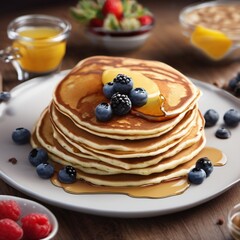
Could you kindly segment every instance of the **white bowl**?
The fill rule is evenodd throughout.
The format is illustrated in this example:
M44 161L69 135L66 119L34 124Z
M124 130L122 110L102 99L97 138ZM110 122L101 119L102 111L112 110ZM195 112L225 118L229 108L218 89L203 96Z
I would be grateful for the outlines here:
M239 18L232 15L231 14L237 14L239 10L240 6L240 2L235 0L222 1L211 1L198 3L194 3L187 6L182 9L179 16L179 20L182 28L182 32L188 42L200 53L204 56L210 59L215 61L227 59L240 59L240 33ZM232 41L232 45L229 49L225 54L225 55L218 59L215 59L209 56L201 50L191 44L191 38L192 34L196 27L197 26L202 26L211 30L215 30L219 31L223 33ZM212 43L213 40L212 35L210 35L209 38L205 38L205 42L209 39ZM222 8L222 12L218 12L218 8ZM230 16L226 19L225 19L228 14ZM189 16L194 13L196 14L189 17ZM203 12L207 13L203 16ZM226 10L225 14L222 13ZM207 14L211 14L208 16L207 18ZM198 12L201 11L201 14ZM231 13L229 12L226 11L231 11ZM218 41L218 39L215 40Z
M101 28L87 28L86 31L86 37L94 44L112 51L126 51L134 49L139 47L144 44L150 35L152 29L154 24L151 25L146 26L142 26L139 30L131 31L106 31Z
M53 239L53 238L56 234L58 230L58 222L56 218L53 214L52 212L42 205L38 203L31 200L26 199L18 197L7 195L0 195L0 201L3 200L12 200L16 201L19 205L21 209L21 217L23 217L28 214L35 212L36 213L41 213L47 215L52 227L52 230L50 234L46 237L40 240L48 240Z

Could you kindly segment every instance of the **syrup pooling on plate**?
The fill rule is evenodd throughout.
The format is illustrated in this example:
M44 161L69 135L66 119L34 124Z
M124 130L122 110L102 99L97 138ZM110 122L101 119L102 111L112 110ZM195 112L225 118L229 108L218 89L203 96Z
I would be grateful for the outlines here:
M96 194L102 194L106 193L115 194L115 193L120 194L125 194L133 197L160 198L168 197L180 194L189 188L190 184L187 179L187 175L186 174L179 178L168 181L163 182L159 184L149 185L138 187L114 187L98 186L79 180L72 184L64 184L58 181L56 173L51 180L53 184L64 189L67 192L74 194L89 194L87 193ZM209 147L205 147L192 161L187 164L190 165L194 165L196 161L200 158L207 156L212 162L215 167L224 166L227 161L226 157L219 149ZM184 172L184 165L182 168Z

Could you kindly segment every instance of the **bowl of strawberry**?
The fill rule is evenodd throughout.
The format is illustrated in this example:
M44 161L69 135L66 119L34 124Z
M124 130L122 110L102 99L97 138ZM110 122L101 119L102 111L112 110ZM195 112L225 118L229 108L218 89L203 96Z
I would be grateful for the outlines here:
M101 1L91 0L79 0L78 4L74 7L71 8L71 14L74 19L84 25L86 30L86 37L93 43L104 47L110 50L117 50L124 51L133 49L141 46L148 38L154 25L155 20L153 14L148 9L144 7L135 0L105 0Z
M18 197L7 195L0 195L0 239L19 240L37 240L35 239L48 240L52 239L56 234L58 230L58 224L57 220L51 211L42 205L34 201Z

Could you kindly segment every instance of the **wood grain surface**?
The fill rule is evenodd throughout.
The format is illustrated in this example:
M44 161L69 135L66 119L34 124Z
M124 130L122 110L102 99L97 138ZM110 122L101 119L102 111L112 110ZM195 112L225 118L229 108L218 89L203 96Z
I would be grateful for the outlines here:
M56 16L67 19L71 22L73 28L68 43L67 52L62 64L62 70L71 68L80 60L93 55L114 55L162 61L174 67L185 74L193 78L216 85L221 88L225 88L229 80L240 71L240 63L238 60L225 62L215 63L209 61L200 55L186 42L181 33L181 29L178 19L179 13L182 8L195 1L186 0L176 1L171 0L165 1L159 0L139 1L154 12L156 19L156 24L152 33L148 41L143 46L138 49L123 53L116 53L110 52L92 45L88 41L84 35L84 29L70 17L69 10L69 6L74 6L78 1L70 1L50 1L43 4L39 1L29 5L29 1L22 5L17 4L15 9L13 0L11 8L5 6L0 12L0 49L4 48L10 44L6 33L8 23L16 17L27 14L40 13ZM190 239L197 240L230 240L231 238L227 228L227 215L230 209L236 204L240 202L240 183L236 183L231 189L217 197L201 205L188 210L168 215L149 218L128 219L104 217L85 214L64 209L43 203L46 206L55 214L59 222L59 230L55 240L73 240L77 239L84 240L149 240L161 239L166 240L186 240ZM14 70L11 65L0 62L0 72L3 78L3 88L6 92L19 84ZM6 194L29 198L32 198L12 188L0 179L0 194Z

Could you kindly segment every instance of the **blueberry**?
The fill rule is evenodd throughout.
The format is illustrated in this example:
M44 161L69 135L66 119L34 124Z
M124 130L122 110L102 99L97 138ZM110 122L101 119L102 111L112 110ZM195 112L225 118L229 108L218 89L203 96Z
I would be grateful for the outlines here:
M133 106L140 107L146 104L147 103L148 95L145 89L141 88L134 88L136 89L132 89L129 95L129 97L131 101Z
M43 178L44 179L48 179L52 177L54 173L54 168L51 164L47 163L42 163L40 164L36 167L36 171L39 177Z
M224 115L223 118L226 125L230 127L235 127L239 124L240 120L240 112L238 112L238 111L234 109L232 109L228 110Z
M31 164L36 167L40 164L42 163L46 163L48 160L48 154L46 150L42 148L35 148L33 149L32 149L28 156L28 159Z
M222 139L226 139L230 138L231 134L230 130L226 128L222 127L218 129L217 130L215 134L216 137Z
M210 127L215 125L219 119L219 114L213 109L209 109L209 111L208 109L204 115L205 123L205 127Z
M1 101L5 102L10 101L8 100L12 97L11 96L10 92L0 92L0 103Z
M213 166L211 161L206 157L205 157L198 159L198 161L196 163L196 168L198 168L203 169L206 173L206 177L207 177L211 174L213 170Z
M194 183L192 184L197 184L197 185L202 183L206 177L206 173L203 169L199 168L198 168L194 167L196 168L191 169L189 173L188 174L188 178L189 182Z
M29 143L31 135L30 131L28 129L21 127L17 128L12 132L12 139L15 143L20 145L24 144Z
M236 86L240 81L240 73L238 73L237 76L236 76L229 81L228 87L232 90L233 90L237 87Z
M58 180L63 183L72 183L76 181L76 171L74 167L70 166L66 166L58 172Z
M111 98L110 103L114 114L118 115L119 116L127 114L131 110L132 106L132 105L131 101L127 95L123 94L121 94L117 92Z
M100 103L100 105L99 103L95 109L95 115L98 121L100 121L104 122L109 121L112 117L113 112L112 111L111 105L108 103Z
M238 82L234 90L234 94L236 97L240 97L240 82Z
M109 82L107 83L103 86L103 90L104 96L108 98L109 100L115 92L113 88L113 82Z
M128 93L132 90L133 86L133 82L131 78L123 74L119 74L114 78L113 83L114 83L113 86L115 92L118 92L124 94L130 94Z

